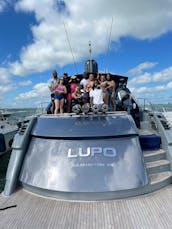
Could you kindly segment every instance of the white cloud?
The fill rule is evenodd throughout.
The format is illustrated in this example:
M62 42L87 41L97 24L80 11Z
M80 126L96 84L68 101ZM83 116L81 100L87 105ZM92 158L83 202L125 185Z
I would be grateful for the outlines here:
M11 85L0 85L0 94L4 94L4 93L13 91L14 89L15 88Z
M0 70L0 83L1 81L0 88L0 99L1 97L4 98L4 96L7 100L7 96L9 92L11 94L19 87L24 86L28 86L32 84L33 83L29 80L25 81L21 81L18 83L14 83L16 82L12 81L12 78L8 70L8 69L1 67Z
M37 98L41 100L41 98L45 98L50 97L50 93L48 88L48 84L46 83L39 83L35 85L34 85L31 91L19 94L15 99L15 100L19 100L22 101L35 99Z
M88 41L91 40L93 47L93 55L95 56L102 53L107 49L108 43L107 35L109 31L111 23L113 17L112 33L111 37L112 41L118 42L121 37L130 36L140 39L152 39L172 30L172 26L171 22L172 18L172 1L156 0L143 1L133 0L124 1L120 0L108 0L108 4L106 0L89 0L85 1L81 0L66 0L61 8L66 8L65 12L59 9L58 3L63 1L51 0L42 0L38 1L30 0L22 0L17 2L15 10L28 12L30 11L34 13L38 24L31 27L34 43L22 48L20 59L19 60L9 65L12 74L21 75L26 75L35 72L41 72L54 67L55 65L62 66L73 62L66 36L65 29L66 28L76 61L78 61L88 57ZM140 66L140 71L147 68L148 64L145 66ZM65 22L65 27L63 23Z
M140 64L134 68L130 69L128 72L128 74L135 75L142 74L144 70L149 69L155 67L158 63L149 62L145 62Z
M5 68L0 67L0 79L1 85L4 84L6 84L10 82L10 77L11 79L9 71Z
M5 9L7 2L4 0L0 0L0 12L1 12Z
M158 92L167 90L172 89L172 85L166 86L168 85L160 85L162 86L148 87L142 87L135 89L133 89L133 92L138 94L143 93L141 94L145 93L150 92L148 93L153 92Z
M30 80L26 80L28 81L22 81L17 84L20 86L28 86L32 84L32 81Z
M9 92L13 91L16 87L13 84L11 80L11 78L10 74L6 68L0 67L0 83L1 81L0 86L0 96L1 96L6 93Z
M13 0L0 0L0 12L3 12L5 9L7 7L13 3L15 1Z
M148 98L148 100L152 99L154 103L155 100L160 103L165 102L169 102L171 101L172 81L172 67L170 67L165 69L164 69L161 71L160 72L148 73L147 72L137 77L135 77L130 80L129 81L128 86L130 89L133 95L137 98Z
M130 80L129 81L129 85L130 87L141 84L147 84L159 82L167 82L172 80L172 67L168 67L170 68L163 69L162 71L153 73L147 73L147 72L139 76L135 77Z
M158 100L162 103L164 101L170 101L171 92L172 88L172 82L168 82L170 83L155 86L151 87L147 87L131 88L130 89L133 95L137 98L147 98L149 101L149 99Z

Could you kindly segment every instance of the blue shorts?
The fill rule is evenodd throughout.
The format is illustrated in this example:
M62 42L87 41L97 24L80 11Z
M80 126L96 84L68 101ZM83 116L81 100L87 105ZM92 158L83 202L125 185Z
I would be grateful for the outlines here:
M60 100L64 99L64 95L62 94L58 94L60 95L55 95L55 100Z

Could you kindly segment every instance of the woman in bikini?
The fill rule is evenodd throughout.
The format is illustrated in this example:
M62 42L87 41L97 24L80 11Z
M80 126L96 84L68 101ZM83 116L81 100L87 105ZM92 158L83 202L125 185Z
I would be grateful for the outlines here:
M63 84L63 79L61 79L63 78L59 79L59 83L57 85L56 83L55 90L55 109L54 114L57 114L59 109L60 109L60 113L64 113L64 96L67 92L67 90L65 86Z
M107 81L107 84L106 89L108 93L109 97L109 107L111 104L113 111L116 111L115 96L115 84L114 80L112 80L110 75L108 73L106 77Z

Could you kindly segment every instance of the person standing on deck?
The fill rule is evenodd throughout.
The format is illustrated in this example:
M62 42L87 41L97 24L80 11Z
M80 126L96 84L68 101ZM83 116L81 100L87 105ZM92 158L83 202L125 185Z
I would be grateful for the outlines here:
M106 79L105 75L101 75L100 80L100 85L102 89L103 93L103 100L106 105L108 105L109 101L109 97L108 92L106 88L108 85L108 83Z
M94 75L95 74L89 74L89 78L87 82L84 87L89 88L87 87L92 88L93 88L95 80Z
M61 78L60 77L59 82L55 87L55 107L54 114L57 114L60 108L60 112L61 114L64 113L64 101L65 95L67 92L67 90L63 83L63 78Z
M59 79L58 78L58 74L56 70L55 69L52 73L52 77L51 78L48 82L48 86L50 90L51 94L51 103L48 105L47 110L48 113L48 110L50 110L50 113L53 114L54 112L55 106L54 102L55 96L55 85L57 85Z
M115 96L115 83L113 79L112 81L110 74L107 74L106 78L107 82L107 86L106 89L108 93L109 97L108 99L109 103L109 108L112 106L113 111L116 111Z
M87 76L87 73L85 73L84 72L83 77L80 82L81 89L82 87L83 89L89 80Z
M65 98L64 103L64 112L70 112L70 102L68 100L68 93L69 95L71 90L70 89L70 76L69 78L68 73L63 73L63 84L66 88L67 92L64 96L64 100Z

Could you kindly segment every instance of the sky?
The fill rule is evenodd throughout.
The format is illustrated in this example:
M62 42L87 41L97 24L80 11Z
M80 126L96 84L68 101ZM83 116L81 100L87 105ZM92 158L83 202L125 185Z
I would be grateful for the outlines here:
M89 59L89 42L91 42L92 48L92 58L98 62L100 72L108 72L126 76L128 77L128 86L134 96L140 100L140 98L145 98L153 103L172 103L172 4L172 0L60 0L0 0L0 104L0 108L14 108L35 107L42 102L49 102L50 94L48 87L48 81L52 75L52 71L56 69L60 78L66 71L70 76L79 73L83 73L85 61Z

